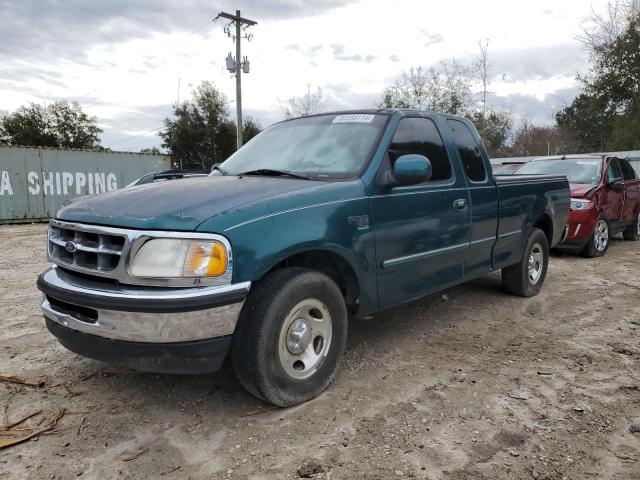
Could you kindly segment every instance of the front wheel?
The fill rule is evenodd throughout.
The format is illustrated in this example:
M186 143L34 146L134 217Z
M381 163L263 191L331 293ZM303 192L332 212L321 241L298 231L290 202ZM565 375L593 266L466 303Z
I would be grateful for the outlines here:
M582 252L583 256L590 258L599 257L605 255L609 247L609 227L607 221L601 218L597 222L593 233Z
M623 236L625 240L630 240L635 241L640 240L640 212L639 212L634 223L628 227L623 231Z
M524 254L522 260L518 263L502 270L502 277L504 288L510 293L525 297L530 297L538 294L545 279L547 271L549 258L549 249L547 237L541 229L533 228L526 243Z
M243 308L232 342L231 358L238 380L250 393L277 406L287 407L299 404L316 396L325 389L333 378L345 349L347 334L347 310L341 291L332 279L320 272L302 268L286 268L274 272L260 281L252 291Z

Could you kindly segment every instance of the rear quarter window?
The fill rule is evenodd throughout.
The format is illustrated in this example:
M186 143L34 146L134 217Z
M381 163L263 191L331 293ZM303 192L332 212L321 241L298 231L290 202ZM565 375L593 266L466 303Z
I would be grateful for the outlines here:
M458 120L448 119L447 124L450 129L463 165L465 173L468 179L474 182L482 182L487 178L485 166L482 157L480 147L467 125Z

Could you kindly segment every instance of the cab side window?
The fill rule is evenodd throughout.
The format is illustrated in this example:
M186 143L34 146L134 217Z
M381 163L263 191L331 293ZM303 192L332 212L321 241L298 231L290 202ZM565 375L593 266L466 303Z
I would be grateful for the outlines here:
M608 182L611 183L624 180L624 176L622 168L620 164L619 159L614 158L610 160L608 168Z
M621 159L620 162L622 167L624 179L625 181L636 180L637 178L636 174L633 168L629 162L625 159Z
M486 178L486 172L484 163L482 158L479 144L473 136L467 125L460 121L450 119L446 121L451 131L453 137L467 177L470 180L474 182L483 182Z
M398 157L408 154L418 154L427 157L431 163L432 167L432 176L430 181L442 181L451 179L452 175L451 164L449 159L441 137L433 121L423 118L402 118L395 132L388 151L389 158L392 165Z

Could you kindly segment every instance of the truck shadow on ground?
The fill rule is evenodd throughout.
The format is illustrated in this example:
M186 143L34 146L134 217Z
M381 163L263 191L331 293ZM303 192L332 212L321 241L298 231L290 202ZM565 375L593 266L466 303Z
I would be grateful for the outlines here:
M267 406L264 402L248 394L235 378L231 362L227 359L221 370L213 374L187 375L158 374L139 372L122 367L109 365L77 356L69 359L67 368L76 371L81 384L89 383L94 388L105 390L108 396L126 397L131 403L145 402L145 408L151 408L147 402L150 394L153 398L153 403L162 407L165 412L180 411L188 404L224 407L227 415L235 411L241 414L249 410ZM499 274L489 276L364 318L350 318L347 348L341 369L345 368L344 362L349 362L352 348L358 349L358 356L365 355L359 360L365 364L374 363L382 353L402 344L408 332L419 330L420 332L433 331L445 327L444 320L450 323L457 320L447 318L446 307L451 301L464 302L467 295L481 295L493 302L509 296L502 290ZM367 349L360 352L364 343Z
M340 370L354 369L354 362L364 365L375 364L384 355L421 335L437 335L440 330L450 328L468 320L473 314L467 307L475 304L487 308L496 303L512 304L517 309L523 308L529 300L510 295L503 290L500 273L496 272L478 279L367 317L350 318L348 344ZM247 393L235 378L231 363L227 360L220 371L213 374L195 375L175 375L146 373L129 370L75 357L69 358L67 368L76 371L81 384L89 383L95 388L105 391L106 395L121 400L125 398L133 404L139 403L144 408L160 407L167 413L184 411L186 406L209 408L223 407L226 415L242 417L248 411L268 407L265 403ZM571 254L561 254L564 261L578 268L594 260ZM622 240L612 239L611 250L615 249ZM340 372L336 381L338 388L341 377ZM147 402L150 395L153 399L152 405Z

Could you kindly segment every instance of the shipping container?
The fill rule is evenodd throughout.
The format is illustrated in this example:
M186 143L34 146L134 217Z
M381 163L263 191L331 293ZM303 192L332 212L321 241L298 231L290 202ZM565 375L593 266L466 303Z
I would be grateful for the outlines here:
M65 201L82 195L95 195L118 189L147 173L170 169L170 159L169 155L49 148L4 146L0 145L0 223L13 223L37 221L43 221L53 216Z

